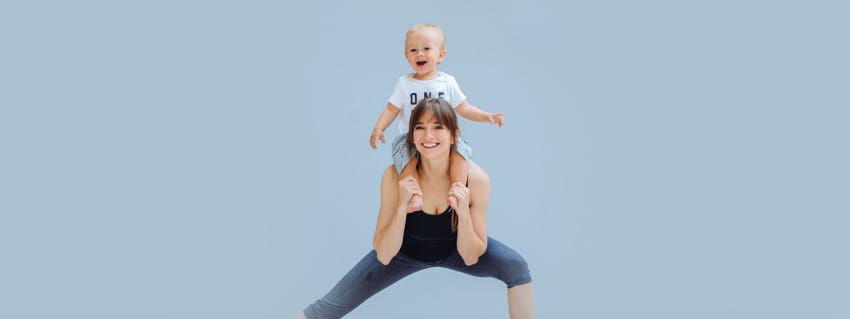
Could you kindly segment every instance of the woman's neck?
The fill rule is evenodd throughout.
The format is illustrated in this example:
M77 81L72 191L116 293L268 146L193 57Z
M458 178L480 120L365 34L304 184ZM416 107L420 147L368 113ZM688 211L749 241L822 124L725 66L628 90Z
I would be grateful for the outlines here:
M450 176L449 171L449 166L450 162L448 156L443 160L434 160L420 159L420 169L419 171L420 179L425 179L433 181L439 181Z

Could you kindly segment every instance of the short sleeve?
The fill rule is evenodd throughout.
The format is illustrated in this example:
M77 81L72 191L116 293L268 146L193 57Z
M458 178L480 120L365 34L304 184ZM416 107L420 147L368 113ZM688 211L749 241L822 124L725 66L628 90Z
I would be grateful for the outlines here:
M405 91L400 78L396 83L392 95L388 98L388 102L401 109L405 100Z
M448 82L449 98L450 98L448 102L455 108L459 106L462 102L466 100L466 97L459 87L457 82L454 77L448 77Z

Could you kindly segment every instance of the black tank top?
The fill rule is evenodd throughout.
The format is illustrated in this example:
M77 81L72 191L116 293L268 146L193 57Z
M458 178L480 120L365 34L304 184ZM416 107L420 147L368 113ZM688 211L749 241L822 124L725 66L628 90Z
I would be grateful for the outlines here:
M452 231L452 213L450 206L443 213L436 215L429 215L420 210L412 213L407 214L402 245L400 251L406 255L424 261L433 262L447 257L457 249L457 233Z

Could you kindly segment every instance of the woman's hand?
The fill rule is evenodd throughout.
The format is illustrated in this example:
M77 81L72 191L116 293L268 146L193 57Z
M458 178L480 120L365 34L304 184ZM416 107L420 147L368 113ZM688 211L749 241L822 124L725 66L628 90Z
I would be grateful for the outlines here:
M422 196L422 193L419 187L417 180L411 176L406 177L398 182L399 186L399 202L405 211L413 195L417 195Z
M469 215L469 188L460 182L457 182L452 184L448 193L448 197L454 197L457 201L456 200L457 205L451 207L460 215Z

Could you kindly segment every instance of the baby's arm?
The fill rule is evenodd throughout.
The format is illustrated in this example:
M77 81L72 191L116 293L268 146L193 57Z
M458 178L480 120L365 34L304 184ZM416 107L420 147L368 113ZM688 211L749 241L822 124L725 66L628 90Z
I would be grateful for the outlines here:
M373 149L377 149L377 140L380 140L384 145L386 142L383 133L388 126L392 123L397 116L401 109L389 102L386 107L380 116L373 129L373 131L370 137L370 144Z
M464 100L461 104L456 107L455 110L458 114L467 119L472 121L497 124L500 128L504 124L503 113L489 113L481 110Z

